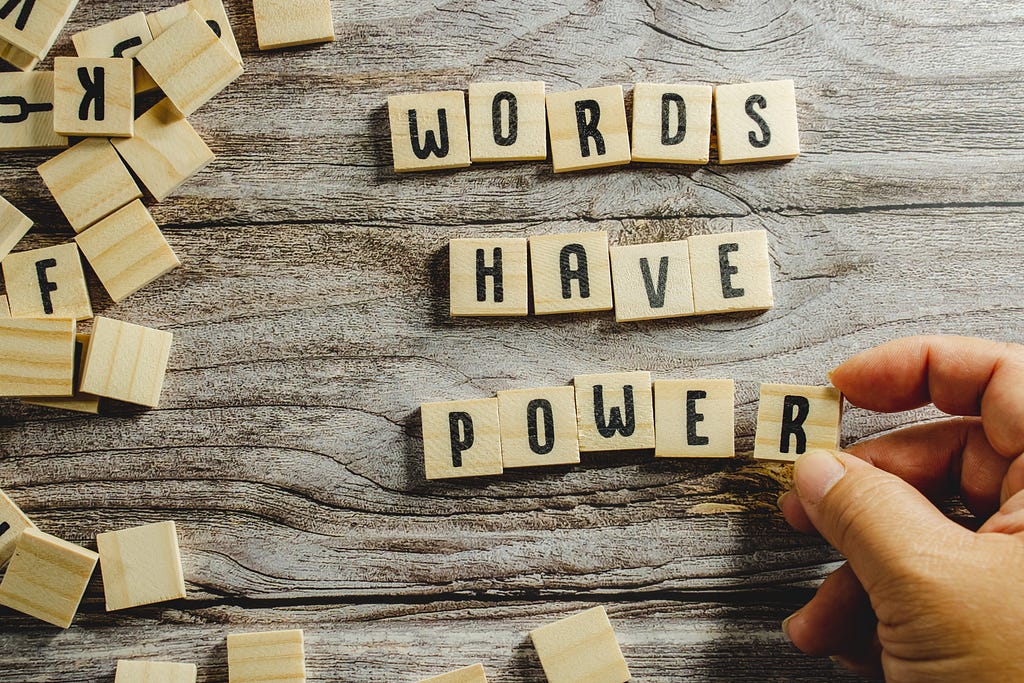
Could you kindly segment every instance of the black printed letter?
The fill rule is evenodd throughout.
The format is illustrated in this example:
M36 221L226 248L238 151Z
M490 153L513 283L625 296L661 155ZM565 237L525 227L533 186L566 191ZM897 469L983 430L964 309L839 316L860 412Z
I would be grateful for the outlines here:
M123 57L125 51L142 45L142 37L136 36L120 42L115 45L112 51L112 58L119 58Z
M560 255L560 268L563 300L572 298L572 280L578 280L580 297L585 299L590 297L587 255L585 248L580 244L569 244L562 248ZM572 255L576 255L576 269L570 268L570 259Z
M739 251L739 245L736 243L727 243L719 245L719 259L722 291L723 297L727 299L734 298L738 298L744 296L745 292L744 288L732 288L731 276L738 273L738 268L730 264L729 259L729 253Z
M618 431L624 438L632 435L635 429L635 417L634 410L633 389L632 385L624 385L623 389L624 401L625 421L623 421L619 406L611 407L606 423L604 412L603 385L595 385L593 389L594 407L594 417L597 429L600 435L605 438L612 438Z
M697 400L706 399L708 394L702 390L692 390L687 392L687 416L686 420L687 434L687 444L690 446L701 446L709 444L709 440L707 436L698 435L696 428L698 423L705 419L704 414L697 412L695 404Z
M473 421L469 413L463 412L450 412L449 418L451 454L453 467L462 467L462 453L473 447L474 439Z
M802 455L806 450L806 434L802 426L809 415L809 402L807 397L787 395L784 400L781 432L780 453L790 453L790 436L796 436L796 455Z
M762 139L758 139L756 134L752 131L748 132L749 143L756 148L763 148L768 146L771 141L771 132L767 123L754 109L755 103L760 109L764 109L768 106L765 99L762 95L757 94L749 96L744 107L747 114L760 128L762 135Z
M530 448L536 455L545 455L550 453L555 445L555 438L553 412L550 401L543 399L533 399L527 406L527 428ZM538 418L538 411L543 414L544 433L545 439L543 444L539 441Z
M94 104L95 121L103 121L105 116L104 106L105 102L105 67L94 67L92 79L90 79L88 67L80 67L77 71L79 80L85 91L79 110L79 120L84 121L89 120L89 114L90 104Z
M656 288L651 274L649 263L646 257L640 259L640 266L647 294L651 308L655 309L664 307L666 292L669 261L669 257L665 256L660 259L658 282Z
M49 281L47 277L46 270L57 266L57 261L51 258L36 262L37 277L44 311L45 314L49 315L53 314L54 310L51 298L50 293L58 289L57 284Z
M516 143L518 131L518 117L517 98L512 92L502 91L496 94L492 102L492 130L494 142L500 146L511 146ZM508 135L502 135L502 102L506 102L508 107Z
M428 159L431 154L435 154L439 159L448 156L449 146L446 109L437 109L440 143L439 145L433 129L425 132L423 147L420 146L417 116L416 110L409 109L408 114L410 136L415 156L422 160Z
M598 128L600 117L600 104L594 100L582 100L575 103L576 120L581 151L581 156L585 158L590 156L589 138L594 140L597 156L605 155L606 151L604 139Z
M678 93L665 93L662 97L661 132L662 144L667 146L679 144L685 139L686 131L686 107L684 99ZM669 135L671 108L673 102L676 106L677 112L677 118L676 131L673 135Z
M494 283L494 303L503 303L503 270L502 247L494 247L493 252L493 265L488 268L485 264L485 250L481 249L476 249L476 280L477 302L487 302L487 292L486 281L487 277L493 277Z
M0 10L0 19L6 19L22 1L25 3L16 19L15 26L17 30L22 31L26 28L27 22L35 5L35 0L8 0L8 1Z

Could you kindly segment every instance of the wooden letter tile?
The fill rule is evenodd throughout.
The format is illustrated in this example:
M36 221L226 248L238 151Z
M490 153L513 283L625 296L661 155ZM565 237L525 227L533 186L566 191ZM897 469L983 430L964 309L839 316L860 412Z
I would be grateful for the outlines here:
M228 665L228 683L304 683L306 679L305 674L303 635L301 630L237 634L227 635Z
M22 50L1 39L0 40L0 59L5 61L24 72L30 71L38 65L40 58Z
M688 458L730 458L735 456L735 405L733 380L716 380L695 379L691 380L658 380L654 382L654 398L656 441L655 457Z
M158 37L171 26L187 16L190 10L197 12L220 39L239 64L243 62L232 28L225 9L222 0L190 0L188 1L147 15L147 19L153 38Z
M773 306L773 285L766 231L748 231L744 232L692 236L688 239L689 245L695 310L697 314L706 314L769 309Z
M429 403L421 405L426 479L436 479L494 475L503 473L497 398Z
M81 142L39 166L38 170L75 232L80 232L141 196L141 192L108 140L99 138L91 138Z
M57 149L67 147L67 138L54 133L54 74L50 72L33 72L29 73L0 73L0 118L0 151L23 149Z
M472 83L469 87L469 111L471 158L473 162L520 160L544 160L547 156L547 139L545 83L541 81L528 82L504 82Z
M580 452L625 450L655 448L654 410L651 377L649 372L626 372L575 376L574 380Z
M832 386L805 386L774 384L761 384L753 458L760 460L792 462L809 450L818 449L837 450L840 444L842 415L842 394Z
M611 247L610 254L615 304L615 315L618 322L668 318L692 315L694 311L688 244L683 240L639 245Z
M144 12L137 12L120 19L74 34L72 40L79 57L101 58L112 57L131 59L154 39ZM149 92L157 87L147 72L133 61L135 93Z
M719 160L721 164L788 159L798 157L800 150L794 85L792 80L775 81L716 86L715 91L715 101Z
M461 91L447 91L389 96L388 104L394 167L395 172L419 171L461 168L470 166L470 153L465 94Z
M529 238L529 247L532 276L534 310L537 315L611 310L613 306L611 274L607 233L603 232L582 233L533 236Z
M73 384L74 396L66 398L57 397L49 398L24 399L23 402L28 404L58 409L91 414L99 414L99 397L80 392L81 380L81 369L91 338L91 334L76 334Z
M119 531L99 534L97 540L107 611L112 611L184 598L186 594L175 524L173 520Z
M9 305L8 300L6 295L0 295L0 319L7 319L11 318Z
M330 0L253 0L253 5L259 46L260 50L264 50L316 43L333 42L335 38Z
M73 243L66 243L57 246L12 253L5 258L2 263L6 290L13 318L69 318L81 320L91 318L93 314L78 247Z
M0 587L0 604L59 627L68 629L74 617L98 559L98 554L33 528L28 528L22 532Z
M129 60L118 58L57 57L54 61L54 126L58 134L70 136L129 137L133 134L134 118L134 98L133 63Z
M0 319L0 396L15 397L70 397L73 393L75 336L75 321L71 319Z
M171 333L122 322L98 316L94 322L92 336L82 373L81 391L99 396L153 408L158 406L172 340Z
M629 137L626 120L623 92L621 86L615 85L574 91L548 94L546 100L552 159L555 173L628 164L631 159Z
M477 664L454 671L422 680L418 683L487 683L485 672L482 664Z
M515 238L494 238L490 239L452 239L449 248L450 274L450 313L452 317L467 316L524 316L528 314L528 269L527 240Z
M43 59L48 53L79 0L7 0L0 8L0 39L22 52L38 60ZM26 68L24 63L13 63L19 68ZM31 64L28 69L34 68L35 64Z
M0 195L0 262L8 255L32 226L33 222L19 210Z
M137 200L76 236L75 240L113 300L119 302L161 276L178 267L180 263L142 202Z
M505 391L498 392L499 416L503 465L508 468L580 463L580 457L574 388L567 386Z
M0 490L0 568L2 568L12 556L21 534L25 529L35 528L32 522L4 492Z
M118 660L114 683L196 683L197 677L197 667L193 664L172 663L166 662L144 661Z
M194 11L190 11L185 18L169 27L138 53L137 59L180 112L186 116L192 113L220 92L243 73L242 66L201 16Z
M639 83L634 86L633 96L632 160L637 161L682 164L706 164L709 160L712 107L712 86L696 84L665 84Z
M530 635L546 676L548 683L627 683L631 677L604 607L599 606L536 629Z

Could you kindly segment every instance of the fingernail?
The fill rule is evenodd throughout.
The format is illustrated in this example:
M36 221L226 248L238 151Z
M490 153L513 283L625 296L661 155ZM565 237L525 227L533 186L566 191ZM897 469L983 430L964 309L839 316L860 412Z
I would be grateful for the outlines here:
M783 509L783 502L790 493L791 492L787 491L780 495L777 499L777 506L780 511L784 510Z
M795 464L794 477L797 492L801 499L812 504L818 504L833 487L846 474L846 467L832 452L824 450L813 450L799 457Z
M783 620L781 624L781 629L785 636L791 641L793 641L789 633L789 624L796 615L796 612Z

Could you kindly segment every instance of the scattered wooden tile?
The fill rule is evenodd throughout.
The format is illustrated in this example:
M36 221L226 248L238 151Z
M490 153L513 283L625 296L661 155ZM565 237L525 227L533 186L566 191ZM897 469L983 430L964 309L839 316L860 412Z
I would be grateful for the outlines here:
M8 562L14 553L17 542L22 532L26 529L36 527L32 522L4 492L0 490L0 569Z
M13 319L0 319L0 366L3 370L0 374L0 396L11 397L70 397L73 393L75 334L75 321L71 319Z
M458 670L421 680L419 683L487 683L485 672L482 664L476 664Z
M26 528L20 536L14 553L0 587L0 604L59 627L68 629L74 617L98 559L98 554L33 528Z
M153 408L158 406L172 340L172 333L122 322L97 316L93 325L92 337L82 372L81 391L99 396Z
M621 86L611 86L548 94L546 100L553 169L555 173L628 164L631 160L629 135L627 127L623 92Z
M840 444L842 416L842 394L832 386L805 386L778 384L761 384L753 457L757 460L792 462L809 450L818 449L837 450Z
M242 74L243 68L202 17L191 9L184 18L173 24L140 51L136 58L181 113L187 116L194 112Z
M144 12L137 12L111 22L74 34L72 38L78 57L100 58L109 57L131 59L134 67L134 88L136 93L149 92L157 87L145 70L133 61L134 56L154 39Z
M532 274L534 311L538 315L612 310L613 298L607 232L586 233L546 235L533 236L529 238L529 249Z
M709 160L713 89L710 85L694 84L669 84L637 83L633 90L632 159L636 161L683 164L706 164Z
M227 635L228 665L228 683L305 683L305 672L303 638L303 630L290 630L285 631L233 634Z
M627 683L631 676L604 607L599 606L575 615L541 627L532 631L530 635L549 683Z
M37 60L43 59L48 53L79 0L8 0L0 9L0 39L25 54L20 56L20 60L27 61L26 54ZM16 67L25 69L24 63L13 63ZM28 69L35 68L33 63Z
M75 240L113 300L119 302L180 265L179 261L142 202L137 200L76 236Z
M185 598L186 594L175 523L168 521L118 531L99 534L97 540L107 611L113 611Z
M73 383L74 393L72 397L62 397L23 399L24 403L38 406L98 415L100 401L99 397L80 392L81 380L81 369L91 338L91 334L77 334L75 344Z
M114 683L196 683L197 677L197 667L193 664L188 664L150 661L118 660Z
M260 50L267 50L292 46L329 42L333 42L335 38L330 0L253 0L253 4L258 41Z
M54 133L53 103L54 99L54 72L33 72L29 73L0 73L0 97L4 103L0 109L0 150L35 149L58 149L68 146L67 138Z
M469 117L471 156L473 162L520 160L543 160L547 157L546 93L544 81L525 82L498 82L472 83L469 87Z
M658 380L654 382L654 404L656 439L655 456L670 458L730 458L735 456L735 405L733 380L686 379L682 380Z
M615 317L618 322L658 319L693 315L694 308L688 244L685 240L626 246L614 246L609 249L614 293Z
M79 143L39 166L38 171L75 232L80 232L143 195L108 140L100 138L90 138Z
M32 226L34 222L0 195L0 262L6 257L20 241Z
M502 391L497 393L503 467L508 468L580 463L580 455L577 426L575 392L571 386Z
M72 243L64 243L57 246L11 253L2 262L5 285L12 318L70 318L79 320L92 318L92 309L78 247Z
M388 98L388 104L394 167L395 172L419 171L461 168L470 166L470 153L465 94L461 91L447 91L397 95Z
M428 403L421 405L424 450L425 474L427 479L438 479L494 475L503 473L497 398L472 400Z
M119 58L56 57L54 61L54 126L59 135L74 136L132 137L134 125L134 67L131 61Z
M579 375L574 378L580 452L644 449L655 447L654 409L651 376L649 372L625 372L601 374Z
M30 71L38 65L40 58L22 50L1 39L0 40L0 58L18 69L24 72Z
M758 230L742 232L693 236L688 239L689 246L695 310L697 314L707 314L770 309L773 305L772 277L766 231Z
M529 313L528 286L528 265L527 242L526 238L490 238L486 239L454 239L450 241L449 252L450 315L454 317L465 316L525 316Z
M147 19L152 35L156 38L172 25L184 18L190 10L194 10L202 17L240 65L243 61L233 31L222 0L191 0L147 15Z
M715 103L719 160L721 164L790 159L797 157L800 151L794 82L790 80L774 81L728 85L720 85L715 88Z

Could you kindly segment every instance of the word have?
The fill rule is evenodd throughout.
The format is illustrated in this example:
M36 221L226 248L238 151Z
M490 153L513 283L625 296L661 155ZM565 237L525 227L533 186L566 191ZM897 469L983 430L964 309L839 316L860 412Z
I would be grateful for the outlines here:
M628 129L624 95L621 85L547 94L544 82L471 83L468 95L468 118L466 97L461 90L391 96L388 102L395 172L464 168L475 162L547 159L549 138L554 173L627 164L636 161L676 164L707 164L710 157L713 102L716 121L718 160L721 164L796 158L800 153L794 82L787 80L727 85L637 83L633 89L632 140Z
M696 235L684 240L609 248L607 232L547 235L519 238L453 239L449 246L450 272L450 313L453 317L472 316L526 316L530 308L530 284L535 315L615 310L616 321L623 322L740 311L765 310L773 306L772 280L766 230L710 235Z
M426 478L437 479L500 474L508 468L580 463L580 452L653 449L657 458L734 458L734 384L732 380L659 380L652 383L649 371L576 376L572 386L503 391L490 399L427 403L421 406ZM838 448L841 433L842 395L833 387L762 384L753 454L754 459L791 462L812 448Z

